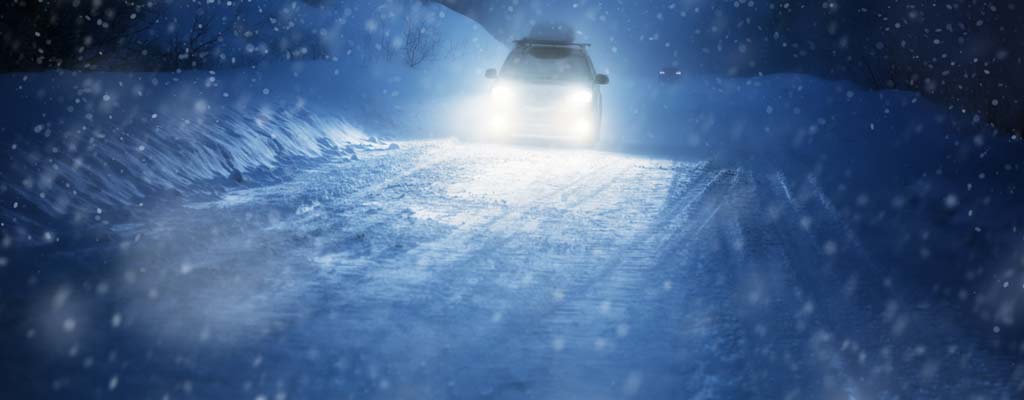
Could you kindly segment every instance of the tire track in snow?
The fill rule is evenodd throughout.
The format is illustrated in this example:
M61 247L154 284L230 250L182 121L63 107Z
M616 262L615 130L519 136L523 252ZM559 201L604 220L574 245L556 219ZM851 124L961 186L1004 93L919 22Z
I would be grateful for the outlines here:
M442 247L434 251L455 253L458 257L451 261L437 263L437 257L426 257L442 269L433 268L428 276L429 280L398 291L401 295L436 303L444 297L442 309L463 307L460 301L451 302L464 296L472 296L474 292L486 291L487 280L483 279L476 284L468 283L481 273L473 264L482 264L492 259L496 253L508 256L508 246L525 233L509 232L497 228L523 218L542 220L535 232L544 233L548 225L559 222L543 212L537 215L537 210L549 207L561 207L566 210L578 207L582 204L601 201L600 193L610 186L626 178L623 172L635 168L632 161L626 162L612 158L599 167L584 174L579 174L569 181L535 196L533 203L538 206L523 205L502 207L503 212L434 241ZM518 306L523 301L545 304L550 302L550 293L539 293L538 296L517 296ZM501 336L501 328L507 324L489 324L495 328L486 330L474 329L474 337ZM384 271L374 277L383 284L399 284L390 272ZM526 318L536 317L538 312L535 306L515 307ZM434 322L446 320L445 311L433 311L423 317ZM572 196L571 201L548 206L547 200L565 198L565 193ZM457 202L447 206L459 209L467 209L467 204ZM393 268L408 268L409 262L395 262ZM481 208L494 208L493 204L478 204ZM506 321L517 319L516 315L506 315ZM360 292L374 292L378 290L365 288ZM458 244L471 242L473 246L462 246ZM545 285L532 285L537 289ZM489 162L485 159L473 162ZM638 182L619 182L625 184ZM530 269L536 266L524 266Z
M450 215L449 219L467 222L447 235L429 243L423 244L410 254L407 260L396 265L399 269L409 265L428 265L444 268L456 268L489 256L491 251L498 250L514 233L514 229L507 229L513 221L525 219L528 210L545 208L547 201L558 198L568 193L586 193L576 198L592 198L597 194L600 187L597 182L619 175L625 166L620 162L615 162L611 159L602 159L602 163L595 169L584 174L579 174L565 184L543 190L533 196L532 205L498 205L479 199L448 199L447 204L431 203L432 206L439 207L448 211L432 211L441 214ZM477 159L472 162L479 163L493 161L488 159ZM471 167L464 167L472 173L475 169Z
M544 334L551 335L556 344L571 341L575 343L589 343L586 339L605 335L609 332L594 332L607 324L606 320L591 321L592 313L604 306L602 301L595 299L595 287L610 281L625 283L623 268L636 268L629 255L617 253L611 258L590 264L588 274L569 275L571 285L561 284L558 292L562 297L552 301L547 293L536 293L533 306L517 308L519 316L509 315L509 319L527 320L538 326L544 326ZM587 354L580 355L581 349L571 355L565 353L571 350L546 351L528 347L523 350L540 357L550 365L543 375L550 377L547 387L542 387L540 382L534 382L532 387L542 393L577 392L598 394L619 391L619 387L610 388L574 387L570 389L560 387L561 383L593 380L595 376L567 376L576 374L584 369L590 369L591 375L616 369L606 362ZM650 242L648 235L650 231L645 231L638 235L624 240L620 243L609 246L615 250L638 251L643 243ZM696 193L691 200L695 202L712 182L720 178L721 174L716 175L708 181L700 182L700 178L710 175L703 171L694 185L702 190L691 190ZM574 368L563 370L557 360L564 357L574 359ZM635 188L645 187L649 183L630 179L627 186ZM509 341L517 342L520 338L507 337L494 345L507 346ZM595 381L604 382L615 382L624 377L610 376ZM637 204L636 199L630 199L620 204L626 207ZM687 204L671 203L675 207L687 208ZM630 193L632 197L643 196L646 192ZM579 325L592 325L581 333ZM564 331L571 336L558 336L559 331ZM652 209L649 214L654 215L657 211ZM516 328L507 326L502 329Z
M462 235L463 240L454 240L449 235L436 242L443 244L441 251L449 251L464 255L451 262L452 266L447 273L439 275L437 270L432 271L425 286L411 293L403 288L398 292L407 295L416 293L415 298L436 298L439 283L441 292L449 291L447 298L456 299L482 290L482 286L486 286L486 279L477 284L456 285L457 293L444 288L452 282L465 282L482 272L466 266L482 263L497 256L508 256L508 246L519 234L494 232L495 227L523 217L542 220L536 231L542 234L553 234L545 229L564 222L556 218L535 213L528 214L530 209L539 207L522 206L515 209L507 209L500 214L453 235ZM545 200L559 197L562 193L574 193L574 199L561 207L566 210L577 208L589 202L600 202L604 199L598 194L615 184L631 187L645 187L646 182L634 180L635 176L622 173L627 170L636 169L632 162L608 163L550 191L546 191L535 200L535 204L544 204ZM532 319L553 313L559 305L551 303L551 293L534 293L519 297L516 310L521 316L505 315L505 320ZM580 275L569 275L575 280L574 287L590 287L595 281L607 276L606 272L587 274L587 279L579 281ZM395 283L391 274L385 271L377 276L382 283ZM451 243L465 242L465 239L477 240L477 244L467 249ZM527 290L549 289L548 285L535 285L527 286ZM570 288L564 292L571 293L583 290ZM434 314L431 319L443 319L443 315ZM523 307L523 300L536 305ZM627 206L631 203L636 203L635 199L621 203ZM603 271L618 263L605 264ZM447 307L459 307L459 303L452 303ZM409 263L397 262L393 266L405 265ZM484 241L478 241L478 237L489 237ZM369 293L377 290L363 288ZM553 262L564 264L566 260ZM464 204L453 205L462 208Z
M661 369L673 360L654 362L649 359L639 359L632 354L673 354L668 348L654 352L635 349L647 345L631 339L636 334L628 333L632 329L643 329L643 324L633 328L622 322L631 323L637 322L623 312L643 305L637 299L645 297L652 287L662 288L663 281L650 279L652 268L658 267L652 258L658 254L658 248L670 240L664 233L671 232L679 234L681 230L667 230L659 218L653 223L647 220L648 228L613 248L620 252L597 267L600 271L567 291L566 302L543 304L549 311L540 315L547 326L552 326L556 332L560 329L574 337L565 338L584 343L589 339L612 346L599 354L591 354L585 349L578 349L569 357L576 360L576 368L564 371L552 378L550 385L557 388L560 382L577 382L591 379L600 382L627 382L622 385L597 391L595 395L611 392L632 392L640 389L628 383L642 378L643 365L649 363ZM648 212L653 216L671 216L670 224L680 227L705 218L696 218L694 206L708 199L708 194L719 191L722 186L729 184L731 172L708 170L705 165L697 167L697 176L680 174L682 166L676 166L677 178L671 189L680 189L681 193L672 192L666 202L667 206ZM670 376L660 382L663 392L678 392L677 376ZM637 375L623 376L607 376L595 379L595 375L634 368ZM656 320L647 320L648 325L664 322L656 318L661 313L644 311L648 318L653 316ZM644 382L646 388L658 386L658 382ZM572 389L586 393L594 388L577 388ZM651 341L657 343L665 343L665 337ZM673 295L680 295L677 289L673 289ZM637 186L642 187L645 182L637 182ZM593 316L598 309L601 315ZM586 370L585 376L577 375ZM556 375L549 371L546 375Z

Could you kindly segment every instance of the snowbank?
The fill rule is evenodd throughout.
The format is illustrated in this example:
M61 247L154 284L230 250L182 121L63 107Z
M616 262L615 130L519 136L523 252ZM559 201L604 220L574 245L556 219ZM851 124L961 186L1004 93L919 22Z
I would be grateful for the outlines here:
M461 71L434 69L411 69L397 64L365 64L356 61L300 63L230 71L171 73L86 73L54 72L0 77L0 90L8 94L2 98L0 144L8 157L0 181L4 242L35 243L58 240L57 231L69 233L76 229L58 229L69 223L81 227L105 225L112 215L143 209L169 194L179 195L200 194L242 184L256 184L281 174L280 166L322 156L352 157L357 152L388 148L381 137L437 134L436 103L461 92L451 84L462 78Z
M869 92L849 83L828 81L800 75L782 75L737 79L692 76L675 83L659 82L652 77L614 77L606 96L609 147L621 150L663 153L713 159L724 165L737 165L766 173L783 170L802 194L824 193L886 274L868 279L909 281L922 287L919 307L939 306L924 293L978 318L978 329L1003 332L995 341L1024 333L1024 199L1019 189L1024 179L1021 162L1024 146L1019 138L995 131L976 117L945 109L915 94L897 91Z
M189 74L125 74L111 73L77 74L57 72L3 77L3 91L16 95L3 106L3 145L8 156L2 179L3 216L6 241L31 242L57 240L54 226L69 223L80 225L104 224L112 215L146 207L153 195L197 193L249 181L291 159L318 157L380 147L359 129L337 116L311 113L301 102L292 104L270 101L250 105L246 99L229 102L232 93L216 83L215 75ZM201 184L219 180L218 185Z

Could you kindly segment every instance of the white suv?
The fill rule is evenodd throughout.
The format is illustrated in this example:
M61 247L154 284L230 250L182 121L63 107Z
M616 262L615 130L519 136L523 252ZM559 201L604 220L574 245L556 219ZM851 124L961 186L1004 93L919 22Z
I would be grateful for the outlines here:
M562 140L583 144L595 144L599 138L602 114L602 100L600 86L610 83L608 76L596 72L587 50L588 44L574 43L570 41L523 39L515 42L516 46L510 53L500 71L493 69L487 70L485 76L496 81L491 89L491 109L487 128L493 136L538 137Z

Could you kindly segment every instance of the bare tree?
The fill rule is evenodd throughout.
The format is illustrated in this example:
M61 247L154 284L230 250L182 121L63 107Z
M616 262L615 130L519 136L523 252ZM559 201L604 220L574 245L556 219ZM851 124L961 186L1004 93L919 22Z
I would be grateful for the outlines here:
M202 67L209 62L210 54L214 47L223 36L228 27L222 26L215 29L213 25L213 17L206 13L197 13L193 17L189 28L183 36L173 38L165 54L162 58L172 69L185 69Z
M423 23L417 23L409 25L403 35L402 51L403 61L407 66L414 68L425 62L436 60L442 47L442 41L439 34L436 31L436 27Z

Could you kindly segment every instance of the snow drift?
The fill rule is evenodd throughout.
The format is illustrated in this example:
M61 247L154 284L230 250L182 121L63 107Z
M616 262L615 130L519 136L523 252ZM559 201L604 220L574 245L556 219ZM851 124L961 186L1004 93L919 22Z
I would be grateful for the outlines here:
M1019 137L997 131L977 117L935 105L918 94L898 91L868 91L848 82L823 80L803 75L775 75L753 78L722 78L693 75L672 83L659 82L654 75L614 78L606 93L608 147L618 150L715 160L719 163L737 165L767 174L783 171L795 187L794 197L822 191L882 270L873 280L901 280L921 287L909 301L923 307L949 307L961 310L980 332L996 333L993 342L1010 350L1024 331L1020 323L1024 317L1024 202L1019 188L1024 179L1020 157L1024 149Z
M248 181L257 182L286 160L347 153L382 146L337 115L312 113L300 103L264 102L258 105L228 104L218 99L230 98L230 92L199 72L182 77L162 74L93 74L47 73L5 78L3 85L6 92L27 94L4 108L4 146L8 151L8 167L3 170L3 193L6 240L34 242L56 240L53 223L102 224L113 214L124 214L135 208L145 208L153 195L201 193Z

